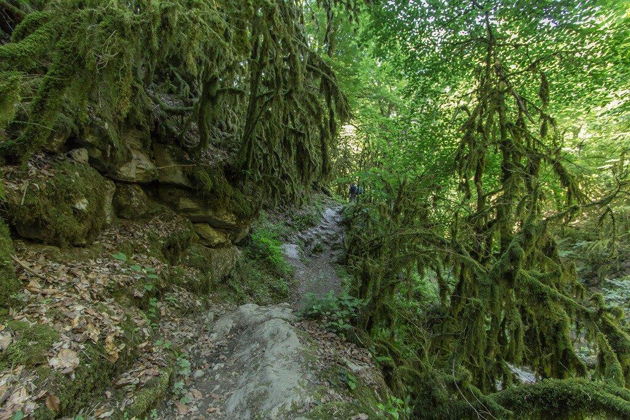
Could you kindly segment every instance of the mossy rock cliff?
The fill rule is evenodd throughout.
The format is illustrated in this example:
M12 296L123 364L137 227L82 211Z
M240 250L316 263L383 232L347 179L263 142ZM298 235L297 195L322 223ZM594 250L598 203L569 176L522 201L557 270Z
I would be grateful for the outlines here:
M86 165L64 160L37 171L31 167L12 174L6 188L6 202L9 223L21 237L49 244L64 246L70 245L83 246L92 242L101 230L113 220L112 198L115 190L114 184L103 177L94 169Z
M13 251L13 247L8 228L0 218L0 306L5 307L11 295L19 290L20 284L16 277L11 258Z

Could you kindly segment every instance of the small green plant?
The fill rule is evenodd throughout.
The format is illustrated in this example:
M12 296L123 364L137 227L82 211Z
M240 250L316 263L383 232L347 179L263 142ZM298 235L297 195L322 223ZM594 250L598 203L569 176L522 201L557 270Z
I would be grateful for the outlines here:
M159 302L157 298L153 297L149 299L148 306L147 315L151 323L151 327L155 329L158 327L157 322L159 319L160 313Z
M278 275L283 276L290 274L291 270L290 266L286 261L281 247L281 243L277 236L270 230L265 228L261 228L253 231L251 238L251 243L249 247L249 255L254 259L264 262L272 271Z
M173 385L173 394L179 398L184 396L185 392L185 385L183 381L176 381Z
M313 295L307 296L307 304L300 314L307 319L319 319L323 320L325 328L337 333L343 334L352 328L352 323L356 318L358 311L362 304L362 301L347 294L336 295L331 291L323 297L317 297Z
M179 375L186 376L190 376L191 372L191 365L190 361L185 358L181 356L177 358L176 362L177 372Z
M411 411L409 404L403 400L396 397L390 395L385 403L378 403L377 408L384 412L394 419L409 418Z
M168 341L169 340L158 339L157 341L156 339L155 345L164 349L167 350L171 349L173 345L172 342Z
M127 255L121 252L117 252L119 253L112 254L112 257L118 260L123 262L127 262L128 258Z
M341 371L340 373L341 381L346 384L346 385L352 392L356 389L358 385L358 381L356 377L350 373L345 371Z

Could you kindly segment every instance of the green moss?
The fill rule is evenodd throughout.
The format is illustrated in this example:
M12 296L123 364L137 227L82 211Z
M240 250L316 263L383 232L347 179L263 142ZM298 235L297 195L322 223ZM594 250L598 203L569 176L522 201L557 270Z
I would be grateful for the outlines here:
M584 416L603 416L607 418L630 418L630 391L601 382L597 382L580 379L569 379L565 380L549 379L532 385L525 385L514 387L498 393L492 394L487 397L490 403L497 404L504 409L511 410L510 418L529 419L562 418L560 419L587 418ZM450 405L444 410L436 410L431 413L430 418L469 418L476 417L477 410L486 410L481 401L471 403L459 401Z
M28 323L20 321L8 321L7 328L15 334L15 339L4 352L0 354L0 368L3 369L18 365L23 365L27 367L32 367L46 363L47 359L47 355L52 345L59 337L59 333L49 326L40 324L29 325Z
M377 390L363 383L364 382L347 369L340 366L335 366L327 369L320 373L320 379L324 380L333 387L335 391L345 396L349 400L345 401L334 401L318 405L305 415L307 418L321 420L333 418L351 418L361 413L367 414L369 419L388 418L383 411L378 409L378 405L381 404L382 397L378 395ZM326 389L322 389L320 393L323 397L327 394Z
M60 399L60 415L72 415L89 406L95 396L99 395L109 384L120 366L125 364L120 360L116 365L107 360L102 346L88 342L80 353L80 364L74 371L72 376L64 374L46 367L41 368L38 372L42 383L46 383L48 390ZM56 414L44 406L40 406L35 413L35 419L48 419L57 418Z
M136 392L133 403L125 410L125 414L126 418L138 418L148 412L168 391L172 373L172 368L161 372L159 376L149 381L143 388Z
M114 186L90 166L64 161L55 164L52 170L56 176L49 178L35 178L24 184L25 192L21 190L7 191L8 221L16 230L19 236L61 246L72 245L85 245L93 240L105 225L111 216L111 196ZM29 177L25 172L23 179Z
M261 204L259 200L254 200L232 185L227 179L223 170L219 168L196 167L190 174L198 190L203 196L212 198L212 202L214 207L225 209L233 213L241 219L249 220L253 218L257 213Z
M13 251L13 247L9 232L7 227L2 219L0 219L0 306L8 306L10 302L10 297L20 289L21 285L15 274L11 258Z
M265 305L283 302L287 299L289 295L290 277L284 277L275 275L267 270L257 261L246 258L240 261L234 273L225 282L218 291L220 295L229 300L238 303L253 302L261 305Z

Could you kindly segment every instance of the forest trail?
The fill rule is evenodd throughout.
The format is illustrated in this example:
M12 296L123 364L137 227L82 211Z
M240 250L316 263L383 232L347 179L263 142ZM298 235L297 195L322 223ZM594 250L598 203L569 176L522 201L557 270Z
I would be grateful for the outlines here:
M335 407L347 405L351 407L350 411L344 411L344 418L368 418L357 401L343 389L336 389L321 374L334 369L338 376L340 367L356 377L372 391L385 386L366 349L361 349L326 331L314 322L300 321L296 313L305 306L310 296L324 297L331 291L336 294L341 292L341 281L334 268L343 251L342 206L332 206L325 209L318 225L296 234L283 247L286 258L293 268L296 285L290 303L266 306L247 304L217 317L212 313L200 320L200 335L194 340L188 351L188 358L195 364L185 399L174 399L163 404L158 418L189 419L247 419L254 418L287 419L310 418L309 414L332 403Z
M331 292L336 295L341 292L342 284L335 267L342 255L343 245L342 206L329 206L323 211L322 218L319 224L305 231L296 234L291 242L283 244L282 248L286 258L293 268L296 285L292 298L293 303L296 309L303 309L311 297L322 298Z

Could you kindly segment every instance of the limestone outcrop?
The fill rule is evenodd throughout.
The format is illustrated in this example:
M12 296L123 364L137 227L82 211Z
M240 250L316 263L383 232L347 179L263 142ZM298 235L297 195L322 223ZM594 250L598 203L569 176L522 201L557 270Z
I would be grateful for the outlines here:
M68 245L83 246L94 240L102 228L112 223L114 216L112 202L115 189L114 183L104 177L92 167L69 160L63 160L52 164L39 170L26 169L10 173L5 183L6 194L5 201L8 222L21 237L49 244L64 246Z

